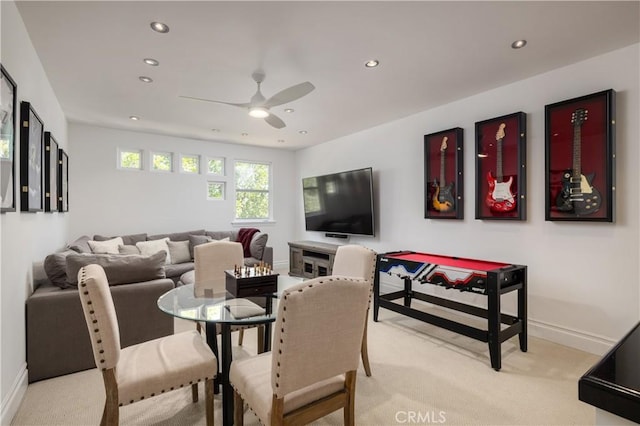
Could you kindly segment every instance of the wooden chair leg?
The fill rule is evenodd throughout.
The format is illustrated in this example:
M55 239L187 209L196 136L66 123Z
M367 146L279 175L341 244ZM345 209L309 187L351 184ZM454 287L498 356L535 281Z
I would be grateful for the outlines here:
M197 332L201 334L202 328L201 324L199 323L201 322L196 321L196 328Z
M244 412L244 402L242 398L238 392L234 388L234 426L243 426Z
M271 423L271 426L280 426L284 425L284 398L277 399L275 393L272 397Z
M346 403L343 409L344 413L344 426L354 426L355 422L355 395L356 375L356 371L350 371L346 373L345 383L346 393L347 391L346 399Z
M264 352L264 343L265 329L264 325L259 325L257 328L257 353L260 354Z
M371 377L371 370L368 356L367 337L367 326L368 320L365 324L363 337L361 347L361 356L366 376Z
M106 395L105 405L101 422L101 426L117 426L119 423L119 417L118 394L117 383L115 377L115 370L113 369L103 370L103 377Z
M211 379L206 380L204 385L205 387L205 393L206 415L206 426L214 426L214 381L215 380Z
M242 346L243 342L244 334L244 329L241 328L239 331L238 338L238 346Z
M195 383L191 385L192 389L192 402L194 403L198 402L199 397L198 396L198 385L199 384Z

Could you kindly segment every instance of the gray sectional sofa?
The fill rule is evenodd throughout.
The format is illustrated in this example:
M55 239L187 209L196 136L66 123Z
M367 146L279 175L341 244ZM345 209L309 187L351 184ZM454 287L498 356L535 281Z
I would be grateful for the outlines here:
M26 352L29 383L36 381L89 369L95 367L91 346L74 275L81 266L90 263L102 263L109 279L120 330L121 346L124 347L174 333L173 318L159 310L156 303L159 297L178 283L181 275L193 269L194 265L191 259L194 245L226 238L235 242L239 231L213 231L198 230L177 233L152 235L134 234L121 236L125 247L119 254L93 254L88 241L111 241L111 237L96 235L92 238L82 237L70 244L65 249L46 257L44 262L34 264L34 291L26 300ZM185 260L178 263L164 263L169 256L162 252L147 256L139 254L127 254L138 242L159 240L164 238L180 243L175 245L174 260ZM253 236L244 264L252 265L261 261L273 265L273 249L266 245L268 235L256 232ZM191 257L184 251L188 247Z

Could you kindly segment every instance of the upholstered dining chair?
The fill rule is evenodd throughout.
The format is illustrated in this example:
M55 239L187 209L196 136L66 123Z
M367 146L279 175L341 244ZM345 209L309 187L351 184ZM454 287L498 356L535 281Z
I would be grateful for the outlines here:
M217 372L217 359L211 350L196 331L175 334L134 345L121 349L117 318L107 278L102 267L98 265L89 265L80 269L78 275L79 289L82 306L90 337L96 365L102 372L106 395L105 403L101 421L102 426L119 425L119 407L137 402L160 394L187 386L191 386L193 403L198 401L198 383L204 381L205 390L206 422L208 426L214 426L214 411L213 382Z
M355 390L357 370L370 290L367 281L353 278L329 276L316 278L293 286L283 292L279 302L272 351L252 357L232 361L229 378L234 389L234 425L239 426L243 424L244 405L245 401L264 425L307 424L343 407L345 425L354 425Z
M376 267L376 252L363 246L350 244L339 246L335 255L332 271L332 275L337 276L346 276L364 279L370 284L371 293L369 299L369 306L367 310L367 319L371 300L373 287L373 283ZM371 377L371 370L368 356L367 333L367 324L366 322L362 340L361 352L361 356L366 375Z
M225 270L233 270L236 266L241 268L244 264L244 257L243 248L241 244L237 242L223 241L215 241L199 245L194 247L194 292L197 297L204 297L209 291L213 294L224 294L226 291L226 279ZM241 309L246 308L258 311L262 308L247 299L238 299L227 302ZM260 325L257 335L257 345L259 352L264 346L264 327ZM233 326L232 330L239 330L239 345L242 345L242 341L244 329L251 327ZM198 323L197 328L200 332L200 324Z

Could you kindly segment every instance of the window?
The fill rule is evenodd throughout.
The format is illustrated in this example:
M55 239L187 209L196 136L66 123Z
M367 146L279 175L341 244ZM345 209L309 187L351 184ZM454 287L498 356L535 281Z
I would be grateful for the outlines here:
M152 155L152 160L151 169L155 171L170 172L173 170L172 161L172 157L173 159L172 153L164 152L153 152Z
M142 170L142 150L119 150L118 163L118 167L121 169L138 170Z
M225 172L225 163L224 158L208 158L207 163L207 172L208 174L224 176Z
M210 181L207 182L208 186L207 197L208 200L225 200L225 182L216 182Z
M199 155L182 155L180 164L182 172L186 173L197 174L199 173Z
M270 218L270 164L239 161L235 163L236 212L235 213L236 219L258 219L262 220Z

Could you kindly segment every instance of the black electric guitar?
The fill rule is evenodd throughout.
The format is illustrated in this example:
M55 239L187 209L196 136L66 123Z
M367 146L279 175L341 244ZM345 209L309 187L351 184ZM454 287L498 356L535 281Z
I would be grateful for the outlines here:
M444 184L445 180L445 152L447 148L447 143L448 137L445 136L442 141L440 149L441 156L440 175L440 183L437 179L433 182L436 189L432 200L432 204L435 210L442 212L448 212L453 210L455 201L453 194L453 181L447 185Z
M595 173L583 175L581 169L581 126L587 119L587 110L580 108L573 112L572 117L572 122L574 131L573 146L573 162L572 169L568 169L564 171L562 181L562 188L556 199L556 205L559 211L572 213L578 216L592 214L598 210L601 204L601 195L597 189L592 186L592 183Z

